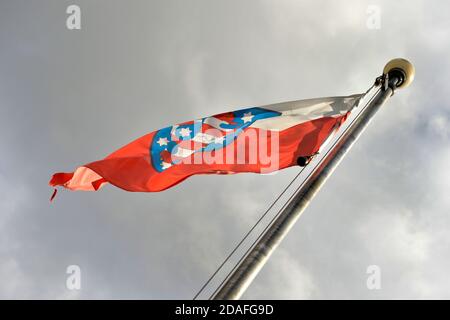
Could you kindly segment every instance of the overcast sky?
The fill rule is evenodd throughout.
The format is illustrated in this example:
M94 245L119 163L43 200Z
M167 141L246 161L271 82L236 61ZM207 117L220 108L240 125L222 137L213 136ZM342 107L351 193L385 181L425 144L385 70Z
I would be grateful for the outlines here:
M299 169L291 168L273 175L196 176L169 190L158 193L129 193L109 185L98 192L60 192L53 205L48 202L52 190L47 184L51 175L101 158L139 136L168 125L239 108L284 101L365 92L390 58L406 57L416 65L416 81L406 90L397 92L381 111L323 188L244 295L248 299L450 298L450 166L450 110L448 92L450 73L450 3L446 1L285 1L215 1L36 1L0 0L0 298L111 298L190 299ZM66 7L72 3L81 6L81 30L66 29ZM81 267L81 291L66 289L66 267L75 264ZM368 290L366 269L371 264L381 268L381 290ZM381 9L380 29L367 28L369 4Z

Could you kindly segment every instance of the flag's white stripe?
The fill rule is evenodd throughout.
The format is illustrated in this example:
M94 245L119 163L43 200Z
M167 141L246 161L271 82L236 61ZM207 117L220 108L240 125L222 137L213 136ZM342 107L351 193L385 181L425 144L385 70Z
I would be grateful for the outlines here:
M272 118L262 119L255 121L250 127L268 130L277 131L281 131L294 126L317 119L324 117L324 115L307 116L299 115L292 116L290 115L280 115L282 116ZM338 117L340 114L336 115L325 115L328 117Z
M281 131L299 124L324 117L337 117L345 114L353 108L361 96L362 95L353 95L355 96L314 99L296 101L288 102L265 106L262 108L280 112L281 116L257 120L251 126L251 127L275 131Z
M353 107L355 103L364 95L359 94L355 95L342 97L332 97L301 100L280 103L262 106L262 108L276 111L281 112L285 114L301 114L306 115L312 113L324 112L328 112L333 110L337 113L344 113Z

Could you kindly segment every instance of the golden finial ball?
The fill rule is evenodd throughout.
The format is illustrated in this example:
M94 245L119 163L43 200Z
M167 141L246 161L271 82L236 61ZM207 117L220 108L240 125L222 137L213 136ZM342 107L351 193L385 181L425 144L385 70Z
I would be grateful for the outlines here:
M404 78L400 85L397 86L397 88L405 88L411 84L413 82L415 74L415 69L413 65L408 60L401 58L397 58L388 62L384 68L383 71L384 74L387 74L393 71L399 70L403 72Z

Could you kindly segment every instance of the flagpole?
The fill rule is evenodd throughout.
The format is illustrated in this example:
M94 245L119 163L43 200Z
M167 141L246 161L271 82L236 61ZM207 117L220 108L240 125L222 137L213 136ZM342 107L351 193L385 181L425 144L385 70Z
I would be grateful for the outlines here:
M304 184L296 193L282 211L247 254L235 268L219 289L210 297L215 300L230 300L239 299L251 283L258 273L298 219L306 207L338 165L345 155L367 126L376 113L393 94L396 89L406 87L414 80L414 67L410 62L404 59L393 59L383 69L383 75L376 80L375 86L380 89L369 104L348 128L340 139L314 170Z

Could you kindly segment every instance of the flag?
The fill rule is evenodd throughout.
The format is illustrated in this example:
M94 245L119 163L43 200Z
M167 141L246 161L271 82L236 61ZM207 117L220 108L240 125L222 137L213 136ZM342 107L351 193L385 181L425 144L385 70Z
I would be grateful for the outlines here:
M294 101L248 108L169 126L142 136L114 152L102 160L92 162L79 167L74 172L54 174L49 183L52 187L61 186L71 190L95 191L107 183L128 191L149 192L162 191L179 183L190 176L198 174L230 174L243 172L268 173L299 164L298 159L311 159L347 118L353 108L357 106L363 95L359 94L345 97L333 97Z

